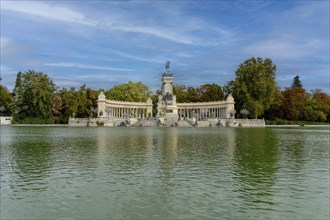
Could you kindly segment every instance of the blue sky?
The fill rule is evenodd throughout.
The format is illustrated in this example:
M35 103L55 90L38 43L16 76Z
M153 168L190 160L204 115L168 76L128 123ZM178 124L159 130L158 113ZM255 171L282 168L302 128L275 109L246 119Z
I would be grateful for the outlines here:
M282 88L289 87L295 75L300 75L304 87L308 90L319 88L329 94L329 1L173 1L20 1L11 1L1 0L1 68L2 84L13 90L17 72L31 69L47 73L58 87L79 87L84 84L94 89L102 88L108 89L117 84L141 81L154 92L161 87L160 78L167 60L171 60L171 69L174 73L175 84L182 84L195 87L207 83L216 83L222 86L235 78L235 71L240 63L251 57L270 57L277 66L277 83Z

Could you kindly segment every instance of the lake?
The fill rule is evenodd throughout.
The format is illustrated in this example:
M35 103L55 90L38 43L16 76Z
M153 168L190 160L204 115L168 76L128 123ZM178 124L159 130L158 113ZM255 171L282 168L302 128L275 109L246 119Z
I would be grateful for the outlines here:
M1 190L0 219L220 219L329 219L330 128L123 128L117 127L107 128L33 127L19 127L1 126L0 130L1 146L1 168L0 176Z

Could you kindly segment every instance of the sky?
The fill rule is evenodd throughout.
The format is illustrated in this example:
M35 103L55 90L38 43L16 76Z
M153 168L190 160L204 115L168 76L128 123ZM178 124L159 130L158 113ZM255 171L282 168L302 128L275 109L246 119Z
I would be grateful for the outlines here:
M48 74L59 88L79 87L83 85L95 89L109 89L115 85L126 83L130 81L144 83L154 92L161 87L161 77L168 59L171 63L170 69L174 74L174 84L181 84L195 87L208 83L215 83L222 86L235 79L235 71L241 63L252 57L270 58L277 67L276 78L277 85L282 89L291 85L294 76L299 75L303 85L307 91L314 89L321 89L329 94L329 28L329 0L317 1L282 0L272 1L222 1L174 0L144 1L140 0L126 1L77 0L73 1L30 1L0 0L1 18L0 24L1 36L0 40L1 63L0 68L2 80L1 84L12 90L14 86L17 72L31 70L40 71Z

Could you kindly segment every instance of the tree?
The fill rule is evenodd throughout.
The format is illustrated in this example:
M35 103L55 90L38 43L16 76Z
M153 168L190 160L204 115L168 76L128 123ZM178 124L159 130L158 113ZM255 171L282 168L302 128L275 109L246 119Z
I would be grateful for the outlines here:
M201 99L203 102L218 101L224 100L224 94L222 90L221 86L218 85L214 83L212 84L205 84L199 87L199 88L201 95Z
M64 88L62 90L58 91L62 101L62 106L61 115L67 118L70 117L80 117L84 118L89 117L95 117L96 115L97 101L99 92L86 87L86 85L84 84L77 90L73 87L68 90Z
M269 109L264 112L264 117L270 120L274 120L277 118L281 118L283 117L283 113L281 107L282 109L283 101L283 96L282 91L278 88L276 88L275 94L275 98L273 103L271 105Z
M173 85L173 94L177 96L176 97L177 102L181 103L188 102L189 98L187 92L187 87L184 85Z
M8 116L11 115L11 110L12 96L6 87L0 85L0 115Z
M245 117L246 119L247 115L249 115L249 111L245 109L241 109L243 110L240 110L240 114L244 117Z
M312 90L312 94L311 97L315 102L315 109L316 109L322 112L326 116L326 120L329 121L330 121L330 96L323 92L319 89L314 89L316 90Z
M77 91L78 108L77 109L77 117L83 117L81 118L88 117L93 113L92 110L93 109L97 107L98 92L86 87L85 83L83 86L81 86L79 91Z
M273 64L271 59L267 58L264 60L261 58L255 58L253 57L240 64L235 73L236 75L235 80L231 82L228 86L233 92L234 97L236 102L236 109L240 110L244 108L249 110L251 117L257 118L263 116L265 111L269 110L275 99L276 87L275 79L276 71L276 66Z
M305 103L307 97L306 96L305 90L302 88L297 87L295 88L286 88L283 92L283 104L281 110L283 114L282 117L289 120L295 120L302 119L303 117L303 111Z
M317 89L312 91L312 94L308 94L303 87L301 82L299 76L295 76L292 83L290 88L286 88L283 92L283 104L281 108L282 112L282 117L289 120L295 120L318 121L325 121L329 119L330 111L330 98L327 94L322 92L322 91Z
M202 100L201 101L201 96L200 91L196 88L192 87L188 87L187 90L187 98L188 96L187 102L201 102Z
M91 114L94 118L97 114L97 104L98 96L100 91L96 91L89 88L87 88L86 90L87 106L88 110L89 108L90 116Z
M62 99L60 95L59 94L55 94L53 106L53 110L52 111L54 116L61 116L61 112L63 105Z
M79 101L77 97L75 88L71 86L70 90L68 90L64 88L58 92L62 100L62 108L61 113L62 115L67 117L74 116L77 114L78 108L78 103Z
M300 79L299 75L296 75L293 80L292 85L291 83L291 88L299 88L303 89L303 86L300 80Z
M132 83L134 82L129 81L128 83L114 86L114 87L109 90L105 92L106 97L109 99L121 101L136 102L146 102L148 98L151 98L152 94L152 93L146 85L142 84L142 82Z
M17 118L32 117L37 117L46 119L52 116L53 107L55 94L55 85L51 79L45 74L41 72L37 72L30 70L24 73L19 72L17 75L15 87L13 92L14 94L13 105L14 109L14 118L19 119Z
M20 72L18 72L16 77L15 86L13 92L13 99L11 108L13 112L13 114L17 116L21 115L22 117L22 111L24 106L23 105L23 94L22 77L22 73Z

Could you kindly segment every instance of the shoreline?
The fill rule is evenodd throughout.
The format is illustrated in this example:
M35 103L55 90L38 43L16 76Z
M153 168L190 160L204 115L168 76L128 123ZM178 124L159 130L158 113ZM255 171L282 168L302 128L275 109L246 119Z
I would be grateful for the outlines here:
M330 127L330 123L329 125L265 125L265 127Z
M86 127L84 126L69 126L69 124L11 124L9 125L2 125L0 126L5 126L22 127ZM330 124L328 125L265 125L266 128L275 128L286 127L284 128L293 127L295 128L300 127L329 127L330 129Z
M12 124L8 126L21 127L68 127L68 124Z

